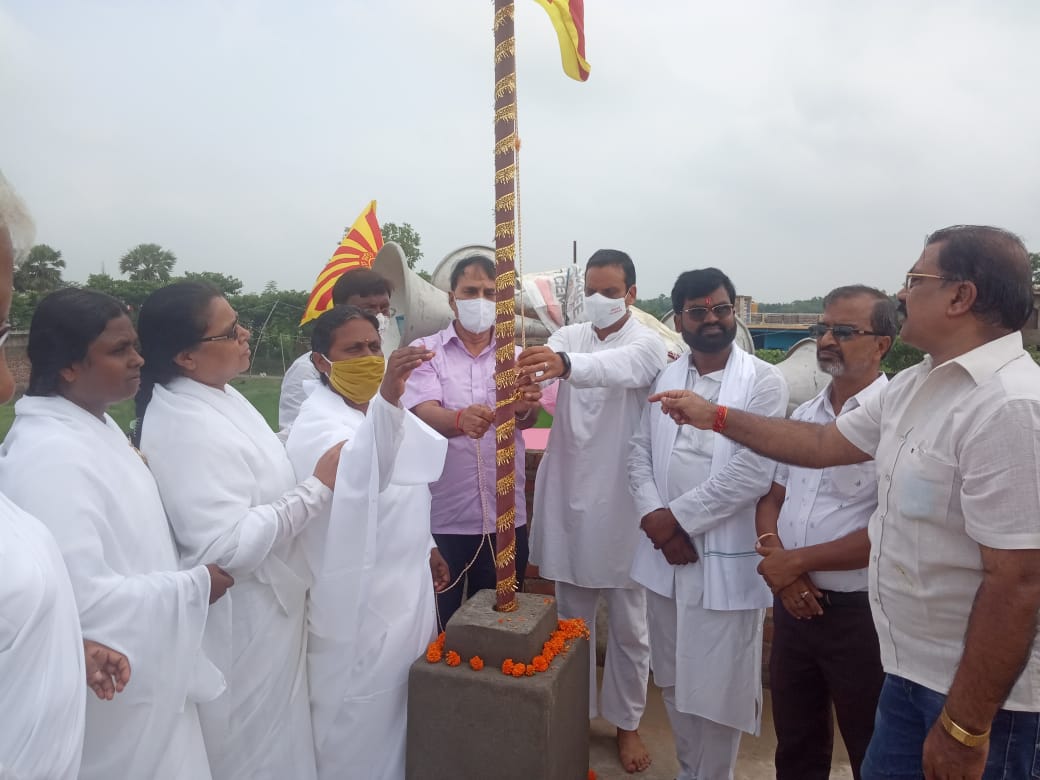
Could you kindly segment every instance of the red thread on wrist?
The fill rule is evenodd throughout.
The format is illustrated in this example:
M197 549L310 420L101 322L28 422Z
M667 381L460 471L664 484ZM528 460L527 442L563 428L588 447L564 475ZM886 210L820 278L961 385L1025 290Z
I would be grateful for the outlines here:
M464 432L460 425L460 419L462 414L464 410L460 408L457 412L455 420L455 428L460 432Z
M720 434L723 432L726 422L728 411L728 407L720 405L718 405L713 426L713 431Z

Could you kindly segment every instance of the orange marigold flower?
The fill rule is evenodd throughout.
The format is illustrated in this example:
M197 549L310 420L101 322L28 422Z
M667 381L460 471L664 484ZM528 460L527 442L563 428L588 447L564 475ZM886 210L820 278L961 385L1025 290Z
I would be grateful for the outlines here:
M597 775L595 771L591 769L588 772L588 780L597 780Z
M512 659L506 659L503 663L501 669L504 675L512 675L513 671L514 663Z
M460 655L456 651L452 650L448 652L446 658L446 663L450 666L454 667L460 665L461 661Z
M484 663L483 659L479 656L474 656L469 660L469 664L474 671L481 671L484 667Z
M533 676L536 672L535 668L531 664L527 664L525 668L525 676Z
M441 650L445 646L446 633L442 631L438 635L434 642Z
M426 654L426 660L430 663L439 663L442 659L442 653L440 648L435 643L431 643L428 648Z
M526 666L522 663L515 663L512 668L512 676L517 677L524 676L526 672Z
M549 664L545 657L540 655L533 658L531 666L538 672L543 672L547 670L549 666Z

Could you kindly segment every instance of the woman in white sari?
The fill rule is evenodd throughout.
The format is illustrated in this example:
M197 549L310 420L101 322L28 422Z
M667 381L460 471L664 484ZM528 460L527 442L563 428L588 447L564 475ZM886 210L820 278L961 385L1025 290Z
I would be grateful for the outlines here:
M430 483L441 475L447 440L399 405L407 378L415 368L434 355L421 346L396 349L384 363L376 318L353 306L338 306L317 318L312 336L312 356L322 382L303 403L285 445L298 475L307 473L330 443L345 440L331 512L304 533L306 552L316 578L310 594L308 663L319 780L358 778L369 780L403 780L405 773L405 739L408 670L435 634L434 586L431 582ZM439 555L433 572L440 590L448 585L449 572Z
M139 445L155 476L185 566L213 559L237 578L234 590L223 603L219 620L212 616L206 632L206 649L228 679L228 692L200 709L214 780L313 780L316 774L306 674L305 600L311 574L295 537L329 505L338 457L338 446L321 456L311 475L303 475L298 483L281 442L254 407L227 383L250 366L249 331L238 323L238 316L216 289L204 284L184 282L161 288L144 301L138 327L144 364L137 400Z
M106 409L135 395L142 360L134 348L136 334L124 306L109 295L70 287L47 296L35 309L27 351L32 366L28 392L15 406L16 418L0 452L0 486L5 494L48 526L58 543L71 579L84 632L133 658L135 682L113 701L87 699L86 728L80 778L145 777L157 780L193 780L211 777L195 703L216 698L224 689L223 678L200 649L210 603L224 594L232 580L214 564L181 572L165 513L152 475Z

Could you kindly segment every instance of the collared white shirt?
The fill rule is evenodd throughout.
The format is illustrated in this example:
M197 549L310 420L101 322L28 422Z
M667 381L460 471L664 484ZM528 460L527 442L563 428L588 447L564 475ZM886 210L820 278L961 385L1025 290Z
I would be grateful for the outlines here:
M1022 348L1021 334L1015 331L935 367L930 358L900 373L882 393L835 421L841 433L858 448L875 456L878 478L878 506L869 523L871 554L869 570L870 597L885 670L943 693L948 691L962 654L969 615L983 575L979 544L1000 549L1040 549L1040 369ZM1040 639L1034 639L1030 659L1003 706L1012 710L1040 712Z
M866 527L877 504L877 485L874 462L816 469L779 465L773 480L786 488L786 496L777 521L778 534L785 549L795 549L834 541ZM868 590L867 568L853 570L809 572L813 582L821 589L847 592ZM798 407L792 415L792 419L822 424L833 422L836 418L830 398L829 383L817 396ZM887 377L882 373L869 385L846 400L840 412L841 416L859 407L871 397L881 392L888 383Z

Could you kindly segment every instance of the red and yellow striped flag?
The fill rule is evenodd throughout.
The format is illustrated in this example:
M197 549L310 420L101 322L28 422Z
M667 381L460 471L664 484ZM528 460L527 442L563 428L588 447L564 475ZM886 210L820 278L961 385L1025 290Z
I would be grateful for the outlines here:
M585 58L585 43L583 9L583 0L535 0L549 14L559 39L563 67L566 74L573 79L584 82L588 79L591 67Z
M376 215L376 201L372 200L359 216L343 239L330 260L318 276L300 323L302 325L315 318L333 306L332 290L336 282L343 273L358 268L370 268L377 253L383 245L383 239Z

